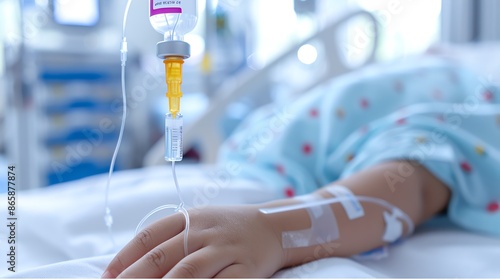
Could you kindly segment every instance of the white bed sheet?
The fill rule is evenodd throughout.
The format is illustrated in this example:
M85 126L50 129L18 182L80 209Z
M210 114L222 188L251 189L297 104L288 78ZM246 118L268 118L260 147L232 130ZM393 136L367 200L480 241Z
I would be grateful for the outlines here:
M39 190L18 193L17 259L17 273L8 272L6 262L2 262L1 277L26 278L98 278L113 256L113 248L107 234L103 219L104 209L104 189L107 175L100 175ZM427 226L419 229L416 234L401 244L391 248L389 257L379 261L358 261L342 258L328 258L280 271L273 277L282 278L378 278L384 277L410 278L500 278L500 239L476 234L459 229L446 222L436 226ZM114 219L114 234L118 249L132 238L136 225L149 211L163 204L178 202L169 167L165 166L118 172L113 177L110 196L110 204ZM177 169L182 193L188 205L255 203L274 199L272 191L253 182L232 179L225 170L195 165L180 165ZM0 232L3 237L7 235L6 227L1 227ZM168 213L164 212L154 216L152 220ZM4 194L0 200L7 201Z

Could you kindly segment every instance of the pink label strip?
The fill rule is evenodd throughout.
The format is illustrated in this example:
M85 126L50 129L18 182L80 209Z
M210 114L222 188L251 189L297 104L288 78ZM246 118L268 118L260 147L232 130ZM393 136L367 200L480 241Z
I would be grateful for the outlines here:
M153 16L158 14L173 13L182 13L182 8L178 7L172 7L164 8L154 9L154 5L153 0L150 0L151 4L150 5L150 16Z

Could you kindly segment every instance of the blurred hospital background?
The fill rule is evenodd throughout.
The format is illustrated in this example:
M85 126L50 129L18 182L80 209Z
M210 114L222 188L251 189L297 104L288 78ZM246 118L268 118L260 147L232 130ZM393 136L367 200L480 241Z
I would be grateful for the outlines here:
M387 61L433 51L437 46L466 45L482 42L493 42L500 39L500 17L496 16L500 10L500 2L495 0L416 0L198 0L199 19L195 30L185 37L192 47L192 56L185 62L182 107L186 127L202 118L212 103L231 89L249 92L227 103L214 126L204 127L213 147L203 144L203 134L191 141L185 152L184 162L212 162L215 156L206 149L213 149L255 108L270 102L285 102L291 98L290 93L313 81L328 61L323 58L336 51L340 60L328 66L331 73L340 74L346 69L358 67L367 60ZM122 112L120 72L120 47L125 0L0 0L0 182L6 182L6 165L16 164L19 185L24 189L44 187L84 177L107 172L118 136ZM163 63L156 56L155 44L164 38L150 26L147 0L137 0L132 3L127 30L129 53L127 68L128 117L123 141L117 161L116 170L139 168L155 162L151 158L164 132L163 121L168 108ZM329 38L315 35L344 14L355 9L366 10L375 15L377 33L367 17L353 18ZM272 62L291 49L293 55L275 67ZM250 81L240 89L237 82ZM327 42L334 41L335 51ZM6 184L2 183L1 192Z

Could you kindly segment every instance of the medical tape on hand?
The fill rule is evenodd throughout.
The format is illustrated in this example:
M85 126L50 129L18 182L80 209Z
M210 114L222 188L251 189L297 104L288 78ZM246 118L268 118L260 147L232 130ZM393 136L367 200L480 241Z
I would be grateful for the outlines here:
M339 230L335 216L330 206L327 204L325 205L313 206L306 208L310 218L311 224L311 228L307 229L292 231L287 231L282 233L282 248L295 248L312 246L331 242L337 240L339 237ZM311 194L307 195L295 197L295 199L304 202L312 202L324 199L318 194Z

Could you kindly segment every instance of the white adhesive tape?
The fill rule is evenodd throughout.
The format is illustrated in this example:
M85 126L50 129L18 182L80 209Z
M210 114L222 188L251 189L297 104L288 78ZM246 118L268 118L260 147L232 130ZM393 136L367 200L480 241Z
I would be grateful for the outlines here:
M383 241L391 243L394 242L400 238L403 234L403 225L401 221L397 218L401 218L401 217L398 211L394 209L392 213L386 212L385 210L383 214L386 225L385 231L383 237L382 236Z
M349 219L353 220L364 216L364 210L361 204L354 194L346 187L339 185L335 185L324 188L331 194L336 197L344 197L349 198L340 202L342 205Z
M282 248L292 248L305 247L332 242L339 238L339 231L336 218L329 204L325 205L313 206L307 208L311 223L311 228L307 229L283 232L282 235ZM309 202L321 200L324 198L317 194L310 194L297 197L295 199L305 202Z

